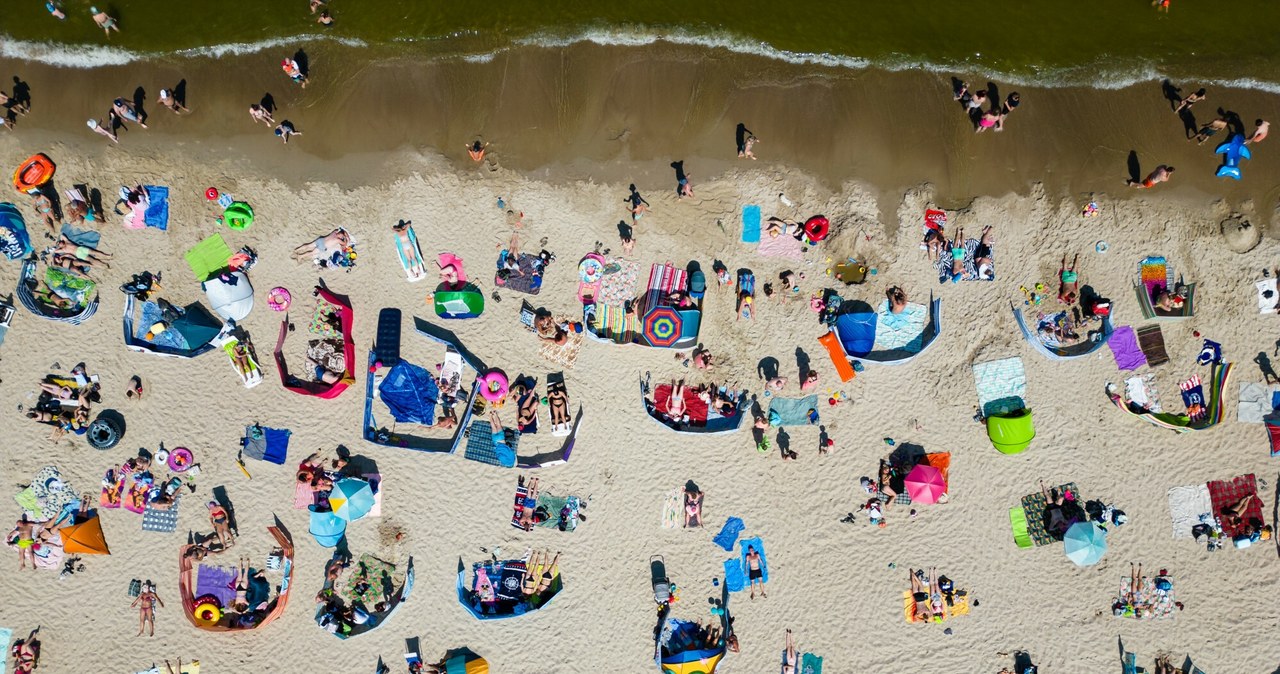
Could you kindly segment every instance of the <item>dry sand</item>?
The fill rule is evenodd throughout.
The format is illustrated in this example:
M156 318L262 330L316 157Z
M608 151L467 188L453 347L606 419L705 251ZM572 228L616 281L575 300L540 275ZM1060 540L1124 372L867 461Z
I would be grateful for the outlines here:
M0 139L0 166L44 149L59 162L59 184L85 181L109 194L124 182L166 183L173 191L170 232L123 230L114 217L103 226L103 249L116 254L95 319L77 328L20 312L0 354L0 403L10 410L0 480L13 490L42 465L57 464L76 489L96 494L102 473L143 447L187 445L202 463L198 494L183 501L176 535L141 533L138 516L119 510L102 515L112 556L86 558L87 570L68 579L3 566L0 626L43 627L43 671L136 671L164 657L199 658L210 672L370 671L379 654L398 669L403 638L420 634L427 655L465 644L486 657L498 672L653 672L648 556L661 553L682 592L675 616L704 619L726 554L709 541L728 515L739 516L769 546L769 599L733 597L743 653L727 657L720 672L775 671L786 626L795 630L801 649L825 656L828 672L994 672L1010 660L996 654L1025 648L1045 672L1115 671L1118 635L1132 651L1189 653L1206 672L1263 672L1277 665L1270 643L1280 612L1268 598L1280 580L1272 545L1214 553L1170 537L1166 489L1253 471L1271 484L1260 492L1273 521L1276 482L1261 427L1234 423L1237 383L1260 378L1249 359L1274 347L1274 317L1255 313L1252 284L1278 252L1274 239L1238 256L1222 243L1217 224L1235 209L1264 224L1274 206L1275 160L1264 143L1241 185L1210 182L1210 158L1188 154L1177 127L1157 133L1151 120L1173 117L1147 94L1095 91L1101 107L1051 111L1029 95L1003 135L974 138L935 76L874 74L791 86L864 89L872 82L894 82L899 93L932 81L931 109L907 104L876 119L852 93L825 109L867 125L858 140L814 141L824 117L804 97L771 88L751 114L732 111L737 90L716 94L713 109L668 142L661 125L634 133L644 152L614 149L571 164L577 147L536 160L549 141L499 139L497 158L527 172L455 162L475 123L417 124L432 152L376 146L355 157L339 150L324 115L296 115L303 135L285 148L249 124L239 103L225 110L205 103L187 120L153 109L153 131L132 130L118 148L84 135L83 122L109 87L85 102L86 74L30 69L41 114ZM847 294L875 303L888 283L901 285L918 302L933 293L943 298L943 334L927 355L903 367L873 367L842 388L853 401L821 411L836 448L818 457L816 429L787 429L801 458L790 464L755 452L748 431L713 437L679 436L645 418L636 394L636 377L709 379L676 363L669 351L588 343L567 378L572 401L586 406L586 423L570 463L539 472L544 488L590 497L589 520L576 533L516 532L507 522L516 473L462 460L372 446L359 439L365 379L334 402L284 392L269 356L281 317L265 307L264 290L285 284L306 312L317 269L288 261L292 247L342 224L358 236L360 259L354 271L319 274L332 289L352 297L361 363L382 306L427 318L426 285L405 283L388 228L400 218L412 219L424 252L457 251L487 291L496 247L510 236L497 196L526 213L526 248L545 236L558 256L536 303L566 314L574 309L574 262L598 240L615 249L628 174L654 206L637 228L637 261L721 260L771 278L789 266L809 276L796 301L761 301L755 323L736 322L728 290L710 289L701 337L722 360L718 374L756 389L755 364L770 355L794 378L797 346L808 354L828 391L836 375L815 339L822 331L806 299L822 286L827 257L864 256L879 274ZM1180 437L1119 413L1103 395L1103 383L1120 379L1109 350L1067 364L1042 359L1022 341L1008 307L1023 284L1052 283L1062 254L1080 252L1082 279L1116 301L1117 324L1142 324L1130 287L1140 257L1161 253L1199 285L1196 319L1164 327L1172 363L1156 370L1164 398L1176 409L1176 381L1192 371L1201 331L1241 365L1228 388L1227 424ZM293 467L250 463L251 481L233 463L240 430L253 421L294 431L290 462L339 444L376 460L384 477L384 516L351 526L351 549L416 561L417 585L412 598L383 628L341 643L314 625L312 600L329 554L309 538L305 512L291 509ZM187 362L127 352L120 342L121 281L142 268L164 272L166 298L183 303L201 295L180 255L217 228L201 194L209 184L252 202L259 219L246 232L221 231L231 246L252 245L262 257L251 273L260 304L244 322L265 362L267 382L246 392L216 352ZM183 532L209 528L199 501L225 484L242 526L238 551L266 555L273 513L292 530L297 547L296 589L284 618L256 633L232 636L196 631L180 614L175 570ZM1114 502L1129 514L1101 565L1077 569L1056 546L1018 551L1010 538L1006 511L1041 480L1078 483L1086 496ZM560 550L565 590L546 610L514 620L481 624L459 607L453 593L458 560L475 561L500 546L505 556L530 546ZM893 509L886 529L838 522L864 499L857 483L886 452L884 436L953 454L950 504L922 507L916 521ZM126 415L128 432L119 448L99 453L78 440L50 443L45 428L18 417L40 376L82 360L103 377L106 407ZM1022 356L1039 436L1024 455L1000 456L974 422L973 362ZM952 218L972 233L989 223L997 230L997 281L940 286L917 246L921 213L930 202L964 208ZM743 203L760 203L766 216L825 213L838 224L836 236L796 266L761 257L737 241L738 212ZM541 376L554 370L515 319L521 296L506 291L481 319L448 325L488 363ZM900 614L906 567L936 566L981 601L970 616L939 626L906 625ZM1185 609L1173 621L1120 621L1108 609L1128 560L1172 571ZM1152 166L1158 149L1196 160L1170 184L1141 195L1119 186L1131 146ZM665 493L691 479L705 490L707 531L663 530L659 518ZM130 578L152 578L165 602L155 639L138 639L126 589ZM720 155L739 116L764 138L759 164L698 162L696 156ZM697 198L677 203L666 161L687 150ZM406 328L402 354L424 364L436 351ZM1095 188L1106 215L1083 220L1079 192ZM540 52L467 67L485 71L550 57ZM145 401L125 400L125 382L136 372L148 385ZM622 117L634 101L601 94L600 110ZM409 532L401 545L381 547L379 529L390 525ZM439 110L461 93L461 78L444 83ZM809 174L787 163L821 148ZM13 287L19 265L0 267L0 285ZM1061 105L1083 93L1038 92ZM316 105L325 85L311 85L303 106ZM337 125L360 137L353 110ZM560 98L566 116L578 114L573 100ZM1091 251L1100 238L1111 244L1105 256ZM94 76L130 83L116 70ZM548 133L532 123L521 138ZM551 447L541 434L525 446Z

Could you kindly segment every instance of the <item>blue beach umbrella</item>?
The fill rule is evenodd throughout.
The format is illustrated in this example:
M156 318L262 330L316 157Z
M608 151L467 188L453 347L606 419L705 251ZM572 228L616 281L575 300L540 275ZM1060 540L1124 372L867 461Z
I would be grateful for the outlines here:
M1076 564L1080 566L1088 566L1096 564L1106 552L1107 547L1105 538L1106 532L1102 528L1091 522L1077 522L1068 529L1063 539L1067 557Z
M368 514L374 505L374 496L370 483L365 480L357 478L344 478L335 483L329 498L330 505L335 515L348 522L355 521Z
M339 517L331 511L318 511L314 505L309 507L310 511L310 518L309 531L320 546L330 548L337 546L345 534L347 521Z

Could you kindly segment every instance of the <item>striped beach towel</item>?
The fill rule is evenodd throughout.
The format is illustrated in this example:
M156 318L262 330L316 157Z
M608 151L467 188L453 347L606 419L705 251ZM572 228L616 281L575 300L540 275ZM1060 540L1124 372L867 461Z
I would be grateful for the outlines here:
M1168 265L1166 259L1161 256L1149 256L1140 263L1141 282L1146 289L1148 298L1153 300L1157 291L1171 287L1171 282L1173 274L1172 268Z
M1159 325L1150 325L1139 328L1136 332L1139 345L1142 351L1146 356L1148 365L1154 367L1169 362L1169 357L1166 350L1163 335Z

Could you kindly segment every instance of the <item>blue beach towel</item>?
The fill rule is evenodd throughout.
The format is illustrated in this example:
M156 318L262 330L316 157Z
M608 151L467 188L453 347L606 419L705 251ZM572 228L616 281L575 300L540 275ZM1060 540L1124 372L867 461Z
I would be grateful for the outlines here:
M823 658L811 653L804 653L801 661L800 674L821 674Z
M810 419L809 410L818 410L818 400L816 395L811 395L803 398L784 398L774 397L769 407L769 424L775 426L811 425L813 423Z
M742 519L735 517L729 517L719 533L714 537L713 542L727 551L731 552L736 541L740 533L745 527Z
M2 652L5 657L0 658L0 674L5 674L7 671L7 666L9 650L9 644L12 639L13 630L10 628L0 628L0 646L3 650Z
M149 202L144 215L144 222L149 227L154 227L166 231L169 218L169 209L168 202L169 188L162 186L147 185L143 187L147 193Z
M739 592L746 588L746 578L743 572L741 561L735 557L724 561L724 582L726 589L730 592Z
M759 244L761 237L761 213L759 205L747 205L743 207L742 218L743 226L741 239L744 243Z
M746 558L748 547L753 547L760 557L760 569L762 573L761 580L766 584L769 580L769 575L767 559L761 537L755 537L750 539L745 539L739 542L741 553L741 568L744 575L748 574L749 565Z

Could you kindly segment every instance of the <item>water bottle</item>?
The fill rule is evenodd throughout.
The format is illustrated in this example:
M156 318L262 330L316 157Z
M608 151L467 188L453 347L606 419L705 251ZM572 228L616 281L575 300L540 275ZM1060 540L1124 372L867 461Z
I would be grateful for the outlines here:
M895 440L889 437L885 437L883 440L885 444L891 447L895 446L896 444Z
M497 208L500 210L505 210L506 204L503 198L500 195L497 199Z

